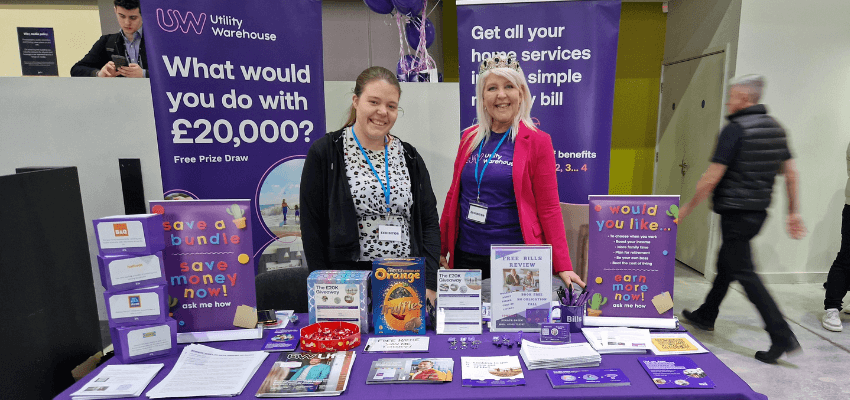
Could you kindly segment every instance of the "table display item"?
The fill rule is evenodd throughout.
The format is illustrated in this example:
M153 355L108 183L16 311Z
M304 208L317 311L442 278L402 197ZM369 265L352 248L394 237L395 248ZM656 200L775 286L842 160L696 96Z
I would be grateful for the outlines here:
M165 321L168 315L168 297L166 285L157 286L121 291L107 291L103 292L110 326L151 324Z
M524 341L520 353L524 362L529 370L536 369L549 369L568 368L591 367L599 366L602 357L588 343L578 343L551 345L534 343L529 341Z
M337 321L332 322L320 322L301 328L300 333L301 337L300 342L300 348L304 351L318 353L349 350L358 346L361 342L361 331L358 325L352 323Z
M509 332L523 330L539 329L540 324L548 321L550 304L552 295L552 248L548 245L491 245L491 317L490 330L494 332Z
M97 256L101 282L104 288L113 291L126 290L157 285L166 284L162 252L159 251L150 255L140 255L130 254Z
M414 337L406 336L404 337L370 337L367 341L364 347L364 352L377 353L395 353L418 352L428 352L430 338L427 336L418 336Z
M569 323L545 323L541 324L540 335L540 343L571 343L571 331Z
M317 270L310 273L307 280L309 323L336 321L343 321L358 324L363 332L369 332L368 299L368 287L371 271L345 270Z
M631 354L635 353L642 354L649 350L650 344L650 333L648 329L634 328L610 327L600 327L596 328L584 327L582 331L587 341L595 350L601 354Z
M255 328L239 328L234 325L239 305L256 309L255 268L251 218L245 217L251 213L250 200L235 200L205 200L149 201L151 212L161 214L160 235L165 235L166 245L163 257L170 301L169 306L174 319L178 321L178 340L182 343L201 340L227 340L257 337Z
M168 317L164 322L155 324L122 326L110 327L110 334L113 342L115 357L125 364L138 362L158 357L171 355L177 353L177 322Z
M652 380L659 389L683 389L706 388L713 388L716 386L703 369L698 367L696 363L690 358L686 356L660 356L656 357L639 357L638 360Z
M709 351L703 346L687 332L650 332L650 344L649 349L656 355L672 355L689 354L706 353Z
M558 389L567 388L606 387L630 386L630 381L621 369L613 368L611 369L581 369L551 370L547 371L547 375L553 388Z
M163 219L161 215L153 213L151 214L121 215L104 217L93 220L93 224L100 255L114 255L131 254L148 255L156 253L165 248L165 242L162 230Z
M525 381L522 368L518 356L505 356L483 357L461 357L462 371L462 385L470 387L497 387L525 385Z
M338 351L340 352L316 353L281 353L271 369L257 392L255 397L294 397L327 396L341 395L346 389L356 355L354 351Z
M439 269L437 279L438 288L436 293L437 305L436 334L482 334L482 304L481 300L482 270L446 269Z
M107 399L131 397L139 397L147 386L154 378L165 364L118 365L108 365L92 378L81 388L71 394L74 400L86 400Z
M267 338L262 350L269 352L292 351L296 350L299 346L300 340L300 330L291 328L281 328L279 329L266 329L267 333L266 334Z
M228 351L198 344L191 344L184 347L175 363L166 376L145 394L150 399L186 397L233 397L241 395L247 385L263 363L270 353L259 351Z
M450 358L382 358L372 362L371 367L367 376L366 384L411 383L443 383L452 381L454 360Z
M425 282L425 271L424 258L380 258L373 261L372 282L372 299L374 326L375 335L424 335L426 326L426 311L424 306L426 297Z

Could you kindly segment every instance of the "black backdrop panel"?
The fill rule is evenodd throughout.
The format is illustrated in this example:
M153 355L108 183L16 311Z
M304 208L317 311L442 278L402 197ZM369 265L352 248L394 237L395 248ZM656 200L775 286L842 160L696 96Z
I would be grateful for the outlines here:
M101 349L100 331L86 230L77 171L75 166L0 176L0 269L3 284L0 290L0 305L3 372L0 376L0 388L3 398L26 399L50 399L72 384L71 370Z

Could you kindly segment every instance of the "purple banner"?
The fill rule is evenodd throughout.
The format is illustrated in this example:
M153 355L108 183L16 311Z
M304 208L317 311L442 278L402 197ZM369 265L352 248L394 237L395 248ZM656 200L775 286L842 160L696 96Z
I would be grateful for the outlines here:
M588 300L587 310L588 316L619 317L673 318L673 295L679 196L589 196L589 221L590 225L587 288L594 293Z
M305 155L312 142L325 135L323 78L321 2L317 0L251 1L202 0L191 2L145 0L142 12L145 22L145 33L165 199L180 198L211 199L250 198L254 242L252 256L259 261L258 272L301 262L299 203L300 177Z
M252 251L250 207L248 200L219 200L215 201L150 201L151 212L163 215L163 229L166 245L163 255L171 313L178 324L177 332L196 332L235 329L234 319L238 305L246 305L256 309L256 295Z
M518 60L526 76L533 102L531 117L539 123L538 127L551 135L555 152L560 202L586 204L588 195L608 193L614 85L621 4L619 0L508 3L491 1L459 0L457 9L460 80L461 129L476 123L476 102L475 85L481 60L500 53Z

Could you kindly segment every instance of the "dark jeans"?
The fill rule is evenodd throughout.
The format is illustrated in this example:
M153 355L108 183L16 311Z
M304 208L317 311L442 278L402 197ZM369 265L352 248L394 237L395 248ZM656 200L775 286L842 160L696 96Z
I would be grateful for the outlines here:
M731 283L737 281L742 285L749 300L755 305L766 325L765 329L770 335L773 341L786 339L792 335L791 331L776 304L756 273L754 265L752 261L750 241L760 230L767 216L766 211L738 211L721 213L722 244L719 251L717 263L717 275L704 303L697 311L700 316L712 322L717 318L719 307L726 294Z
M454 260L453 266L457 269L480 269L482 272L482 279L490 279L490 255L485 256L466 252L459 250L456 246L454 256L453 254Z
M850 205L845 204L842 214L841 236L842 236L840 249L829 271L826 286L826 293L824 303L824 309L828 309L832 308L841 309L843 298L847 293L850 282Z

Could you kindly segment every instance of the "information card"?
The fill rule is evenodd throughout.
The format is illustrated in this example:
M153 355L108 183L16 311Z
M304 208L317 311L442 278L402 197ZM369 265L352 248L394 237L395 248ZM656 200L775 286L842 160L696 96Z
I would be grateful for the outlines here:
M481 270L451 269L439 269L438 274L437 307L437 321L436 330L437 334L482 334L482 307L481 296L482 274Z

